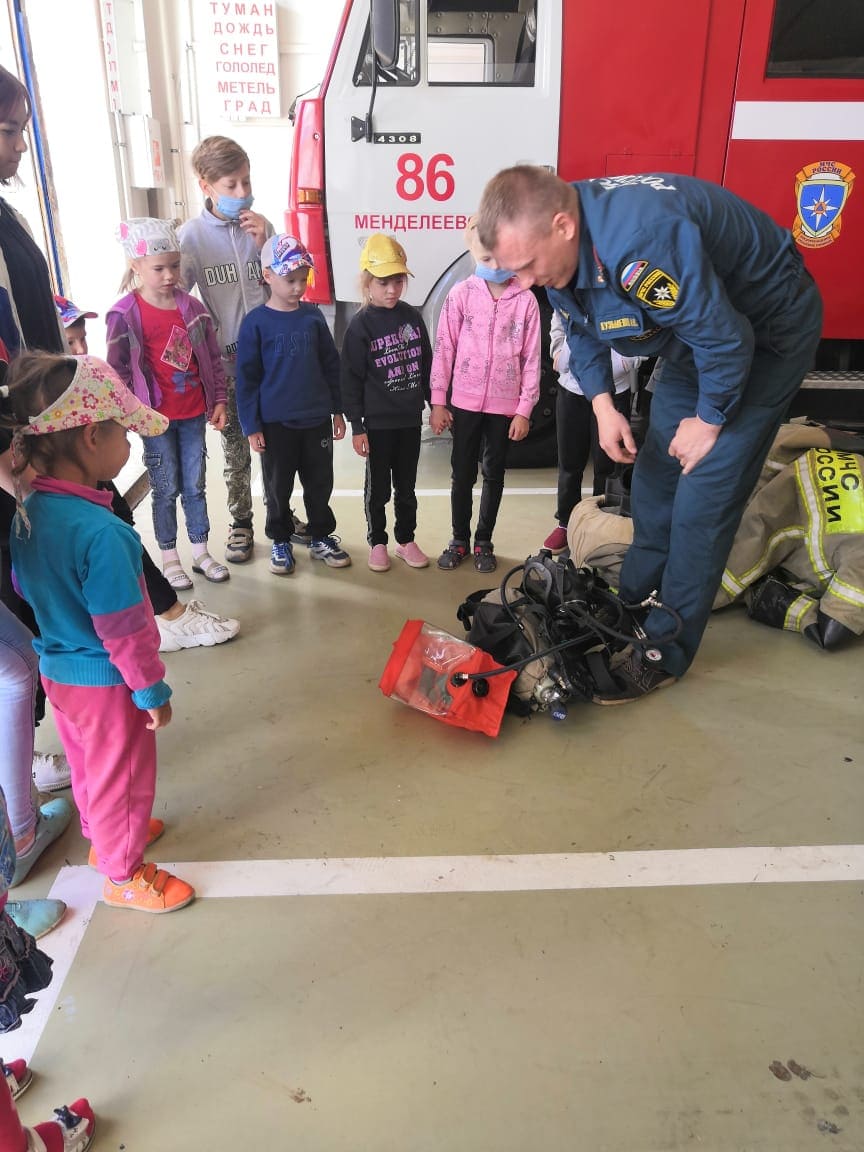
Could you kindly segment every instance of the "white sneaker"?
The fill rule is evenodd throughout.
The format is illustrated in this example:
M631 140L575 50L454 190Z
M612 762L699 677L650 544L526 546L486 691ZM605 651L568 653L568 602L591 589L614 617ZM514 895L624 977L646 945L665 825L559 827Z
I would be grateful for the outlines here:
M230 640L238 633L240 625L236 619L224 618L210 611L199 600L191 600L185 607L183 614L175 620L167 621L162 616L155 616L160 635L159 652L170 652L200 646L209 647Z
M37 790L41 792L48 793L65 789L71 787L71 770L65 755L61 753L55 754L45 754L38 752L34 752L32 767L32 774Z

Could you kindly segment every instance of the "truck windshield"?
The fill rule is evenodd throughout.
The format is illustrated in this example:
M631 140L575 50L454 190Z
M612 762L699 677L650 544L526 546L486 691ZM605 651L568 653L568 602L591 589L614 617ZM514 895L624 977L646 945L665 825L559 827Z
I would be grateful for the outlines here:
M400 5L400 31L398 60L392 68L379 70L378 79L381 84L414 85L419 81L418 61L422 59L429 85L485 85L530 86L534 84L538 0L485 0L482 9L464 0L428 0L425 53L419 43L417 0L401 0ZM372 75L372 57L368 25L354 75L355 86L370 85Z

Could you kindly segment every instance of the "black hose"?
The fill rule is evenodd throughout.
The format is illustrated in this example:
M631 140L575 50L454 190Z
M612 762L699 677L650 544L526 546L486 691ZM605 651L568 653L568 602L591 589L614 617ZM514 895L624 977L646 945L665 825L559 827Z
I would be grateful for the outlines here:
M596 619L582 601L564 601L556 612L547 611L552 619L560 623L563 618L575 615L586 631L550 647L533 653L522 659L492 671L476 673L454 673L450 682L455 686L462 686L470 681L483 680L509 672L520 670L532 662L584 642L593 635L602 641L609 637L643 649L656 647L656 642L648 638L622 632ZM524 572L525 565L518 565L508 571L504 576L499 586L502 604L515 626L521 630L521 621L507 598L507 583L516 573ZM602 599L606 607L614 608L620 621L623 610L631 612L645 605L635 603L629 604L610 593L595 588L594 599ZM661 608L674 618L675 629L665 642L673 640L679 635L683 627L683 622L678 612L658 602L651 606ZM540 607L536 601L532 601L533 606ZM523 589L523 595L530 599Z

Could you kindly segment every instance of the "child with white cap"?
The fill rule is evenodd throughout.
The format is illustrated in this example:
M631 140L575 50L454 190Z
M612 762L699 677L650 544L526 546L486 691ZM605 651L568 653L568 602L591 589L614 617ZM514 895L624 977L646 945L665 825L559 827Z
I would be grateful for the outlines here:
M269 302L252 310L240 324L237 354L237 405L241 427L253 451L261 454L267 513L265 533L272 542L270 571L277 575L289 575L296 567L291 541L295 531L290 505L296 476L300 475L308 521L310 556L334 568L348 567L352 561L334 532L337 523L329 502L333 487L333 441L345 437L339 381L339 356L323 315L316 305L301 302L314 266L310 253L295 237L279 233L266 241L261 252L262 272L271 293Z
M229 579L228 568L208 554L209 521L205 493L205 422L220 431L226 421L226 384L212 319L202 304L179 287L181 260L178 240L172 222L151 218L133 218L119 226L118 237L129 262L121 290L138 285L121 298L107 314L108 362L135 396L169 418L167 429L162 435L144 438L144 461L150 475L155 536L162 554L163 574L174 589L190 588L193 583L181 564L177 548L177 498L181 498L193 557L192 570L217 584Z
M415 491L424 404L429 401L429 384L432 355L427 330L419 311L401 300L410 273L404 248L392 237L379 232L367 238L360 255L362 308L355 314L346 332L342 350L342 388L355 451L367 460L364 490L370 570L383 573L391 568L387 548L386 507L393 493L395 554L411 568L428 567L428 558L416 542L417 501Z
M159 635L143 582L141 538L111 511L111 495L98 484L117 475L128 461L127 429L150 438L165 433L168 419L139 402L105 363L89 356L76 358L40 353L21 354L10 368L0 413L16 429L13 441L16 477L33 467L32 494L19 507L11 540L15 572L25 598L33 605L41 635L33 644L40 658L40 671L72 773L72 784L84 835L92 840L93 860L105 876L103 898L108 905L154 913L172 912L192 902L194 888L144 859L144 848L161 834L165 825L151 817L156 785L156 731L171 722L170 694L158 654Z
M211 611L200 601L195 599L183 604L145 548L142 555L145 581L160 633L160 651L165 652L197 647L209 647L223 643L235 636L239 630L239 621L223 617ZM88 355L86 320L97 317L96 313L83 310L66 297L55 295L54 300L72 355ZM64 775L57 767L58 757L36 753L34 760L34 778L40 790L50 791L68 785L68 765ZM112 510L134 528L133 512L127 501L111 482L104 485L112 494Z

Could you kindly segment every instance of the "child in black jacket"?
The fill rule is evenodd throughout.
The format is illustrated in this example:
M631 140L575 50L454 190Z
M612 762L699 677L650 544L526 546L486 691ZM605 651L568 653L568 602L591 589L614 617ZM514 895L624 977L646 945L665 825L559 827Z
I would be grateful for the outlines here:
M345 414L351 425L354 450L367 460L364 493L370 551L368 565L373 572L386 572L391 566L387 549L386 508L393 486L395 554L413 568L424 568L430 562L414 540L417 512L415 485L419 455L423 406L430 398L431 343L420 312L400 299L409 273L404 249L391 237L378 233L369 237L360 255L361 281L364 305L351 321L342 343L341 386Z

